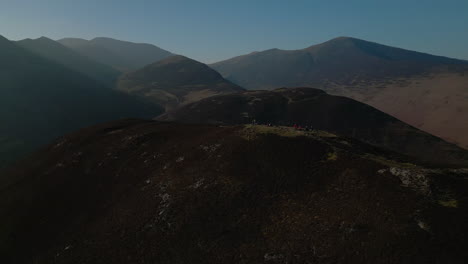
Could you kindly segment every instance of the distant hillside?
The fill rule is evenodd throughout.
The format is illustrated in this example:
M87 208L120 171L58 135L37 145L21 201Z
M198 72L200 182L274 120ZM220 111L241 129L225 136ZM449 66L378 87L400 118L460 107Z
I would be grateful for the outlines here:
M73 70L86 75L89 77L102 82L107 85L114 86L116 80L121 73L117 70L109 66L94 61L90 58L79 53L57 42L47 38L43 37L36 39L27 39L16 42L24 48L32 52L45 58L63 65Z
M114 263L180 263L203 264L273 263L364 264L389 263L420 264L463 263L468 257L468 183L466 170L430 169L414 165L412 161L362 143L318 130L311 132L297 131L289 127L187 125L135 120L124 120L91 127L63 137L13 168L7 177L17 180L9 184L0 184L0 260L4 263Z
M173 55L172 53L150 44L140 43L135 43L107 38L100 37L88 41L83 39L73 38L65 38L57 41L62 44L98 62L111 66L120 71L127 71L136 70L142 67Z
M331 96L320 90L308 88L291 88L268 91L251 91L229 95L212 97L182 107L158 117L158 120L191 123L203 123L229 125L238 124L248 124L254 121L263 124L283 125L290 126L296 124L332 132L341 135L351 137L388 149L411 156L415 159L426 163L433 164L459 166L468 166L468 151L462 149L408 125L372 107L345 97Z
M248 89L273 89L277 87L317 87L333 94L347 96L371 105L416 127L462 146L468 148L468 111L468 61L458 60L391 47L353 38L341 37L305 49L289 51L274 49L241 56L210 65L228 79Z
M102 84L80 73L75 72L62 65L39 56L0 36L0 99L0 167L59 136L76 129L97 123L125 117L134 117L149 118L161 113L162 109L150 103L123 93L109 89Z
M210 96L243 91L240 87L226 80L218 73L204 64L183 56L173 56L157 62L156 62L136 71L128 73L120 77L117 85L119 90L144 97L160 105L164 106L167 110L172 109L180 104L184 104L205 98Z

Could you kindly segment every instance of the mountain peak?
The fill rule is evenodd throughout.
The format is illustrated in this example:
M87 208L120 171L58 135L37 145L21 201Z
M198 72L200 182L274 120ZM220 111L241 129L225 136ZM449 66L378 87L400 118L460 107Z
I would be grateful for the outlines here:
M201 64L201 63L185 56L181 55L174 55L161 60L157 62L154 63L157 64L162 64L179 63L185 61L187 61L199 63Z
M328 41L336 41L351 40L359 40L357 39L352 37L346 36L341 36L334 38Z
M55 41L47 37L43 36L40 37L36 40L42 40L53 41Z

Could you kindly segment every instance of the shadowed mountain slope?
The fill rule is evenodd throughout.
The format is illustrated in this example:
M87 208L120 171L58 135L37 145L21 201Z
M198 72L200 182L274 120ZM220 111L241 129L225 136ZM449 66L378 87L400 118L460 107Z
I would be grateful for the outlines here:
M27 39L15 42L20 46L32 52L45 58L65 66L77 72L79 72L93 79L100 81L109 86L114 86L116 80L121 73L117 70L109 66L96 62L89 58L57 42L47 38L42 37L37 39Z
M143 67L144 68L128 73L120 77L117 85L119 90L144 97L154 102L163 106L167 109L172 109L180 104L184 104L215 95L244 91L240 87L224 79L220 74L204 64L183 56L173 56Z
M468 148L468 112L468 61L459 60L396 48L353 38L341 37L305 49L289 51L274 49L241 56L210 65L228 79L248 89L272 89L278 87L317 87L332 94L346 96L373 106L418 128L457 144Z
M9 176L17 181L0 187L0 257L3 263L100 263L389 263L462 263L468 257L467 190L467 171L427 169L409 164L411 161L347 138L337 137L325 131L304 132L285 127L247 126L225 127L160 123L148 121L125 120L92 127L64 137L17 166Z
M109 65L121 71L129 71L138 69L146 65L163 59L173 55L173 54L154 45L143 43L135 43L107 38L101 37L88 40L73 38L65 38L57 41L64 45L103 64Z
M295 124L329 131L354 138L411 156L420 161L439 164L449 164L457 166L468 166L468 155L467 151L408 125L372 107L345 97L329 95L319 89L305 88L284 88L271 91L249 91L242 93L209 98L187 105L158 117L158 120L192 123L231 124L243 124L250 123L254 120L263 124L286 125L291 126Z
M152 104L111 89L84 75L73 71L61 65L43 58L0 36L0 94L0 162L0 167L35 148L63 134L82 127L110 120L127 117L135 117L148 118L161 113L162 109Z

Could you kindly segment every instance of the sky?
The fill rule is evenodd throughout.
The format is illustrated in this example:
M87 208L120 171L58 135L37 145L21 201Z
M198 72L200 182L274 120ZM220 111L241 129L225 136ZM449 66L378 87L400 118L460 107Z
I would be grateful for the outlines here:
M174 53L181 54L206 63L210 63L253 52L272 48L289 49L301 49L340 36L348 36L413 50L462 59L468 59L468 0L342 0L283 0L156 0L150 1L136 0L0 0L0 35L12 40L45 36L54 39L73 37L89 39L102 36L135 42L150 43Z

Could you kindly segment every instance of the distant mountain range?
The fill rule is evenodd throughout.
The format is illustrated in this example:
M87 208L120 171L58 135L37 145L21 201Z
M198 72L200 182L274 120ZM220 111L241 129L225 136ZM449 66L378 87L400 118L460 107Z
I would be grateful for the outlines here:
M58 42L74 50L79 53L88 57L102 64L109 65L122 72L136 70L147 65L171 56L175 55L170 52L162 49L151 44L141 43L134 43L125 41L117 40L110 38L99 37L91 40L87 40L76 38L66 38L58 40Z
M181 104L184 104L215 95L237 92L245 90L226 80L217 72L206 65L183 56L173 56L146 66L136 71L128 73L120 77L117 86L119 90L144 97L164 107L168 110L172 109Z
M70 69L86 75L89 77L102 82L107 85L114 86L117 79L121 72L108 65L97 62L55 41L45 37L43 37L36 39L27 39L16 42L18 45L36 54L60 64Z
M103 79L113 75L109 69L104 66L95 64L86 59L77 57L63 48L60 44L54 45L54 43L46 39L16 43L8 40L0 36L0 140L0 167L59 136L79 128L106 121L128 117L151 118L161 113L163 109L142 99L111 89L104 84L88 77L98 72L106 73ZM85 70L86 66L97 66L89 71ZM37 54L47 54L48 59ZM78 70L82 69L83 74L70 68ZM71 65L68 69L64 64ZM34 54L31 50L37 50ZM30 47L25 50L24 46Z
M397 152L411 157L427 165L468 167L468 151L446 142L441 139L414 128L393 117L365 104L345 97L328 95L320 89L302 88L284 88L271 91L248 91L240 93L212 97L195 102L166 113L156 119L156 120L189 123L198 123L224 125L249 124L255 122L261 124L281 125L290 127L296 124L300 126L327 131L363 141L379 147Z
M71 38L54 41L44 37L35 40L27 39L13 43L3 38L4 52L10 54L3 61L2 83L11 85L2 85L5 111L2 115L12 123L31 118L30 122L23 122L23 131L31 131L31 127L39 127L47 121L52 124L57 121L59 128L48 125L55 132L37 141L36 145L75 128L116 117L154 117L166 110L170 112L165 117L186 112L188 107L177 108L208 97L243 92L241 87L269 89L279 87L313 86L324 90L330 94L346 96L368 104L418 128L465 147L468 139L468 62L395 48L357 39L342 37L301 50L285 51L276 49L253 53L210 65L224 75L228 80L207 65L182 56L178 56L149 44L140 44L106 38L97 38L90 40ZM266 115L291 111L279 104L287 97L260 92L252 94L246 93L225 98L263 97L284 99L265 106ZM7 150L18 147L25 140L16 138L19 133L9 131L0 138L0 146ZM346 136L355 128L375 127L373 122L364 125L355 114L351 122L342 121L347 124ZM201 122L226 121L224 117L220 119L205 119L206 115L219 114L228 111L221 106L213 106L212 112L197 117ZM389 144L381 133L377 138L360 137L368 142L376 140L382 145ZM33 109L44 112L38 115L30 113L19 119L14 120L14 112L27 113ZM403 145L395 133L392 138L393 150ZM86 116L67 119L70 113ZM349 113L338 112L335 117L344 116ZM229 114L233 118L240 113L234 111ZM419 152L418 147L404 153ZM84 109L83 99L91 106ZM41 87L41 94L35 94L37 87ZM282 117L271 121L288 121ZM319 103L324 109L330 107ZM298 116L287 116L292 120ZM107 113L105 117L101 115L103 111ZM247 111L240 114L253 114ZM423 147L419 140L417 146ZM88 93L85 100L82 95Z
M341 37L301 50L285 50L273 49L237 57L210 65L228 79L248 89L271 89L279 87L291 87L306 86L319 88L333 94L347 96L371 105L416 127L462 146L468 149L468 78L468 62L391 47L353 38Z

